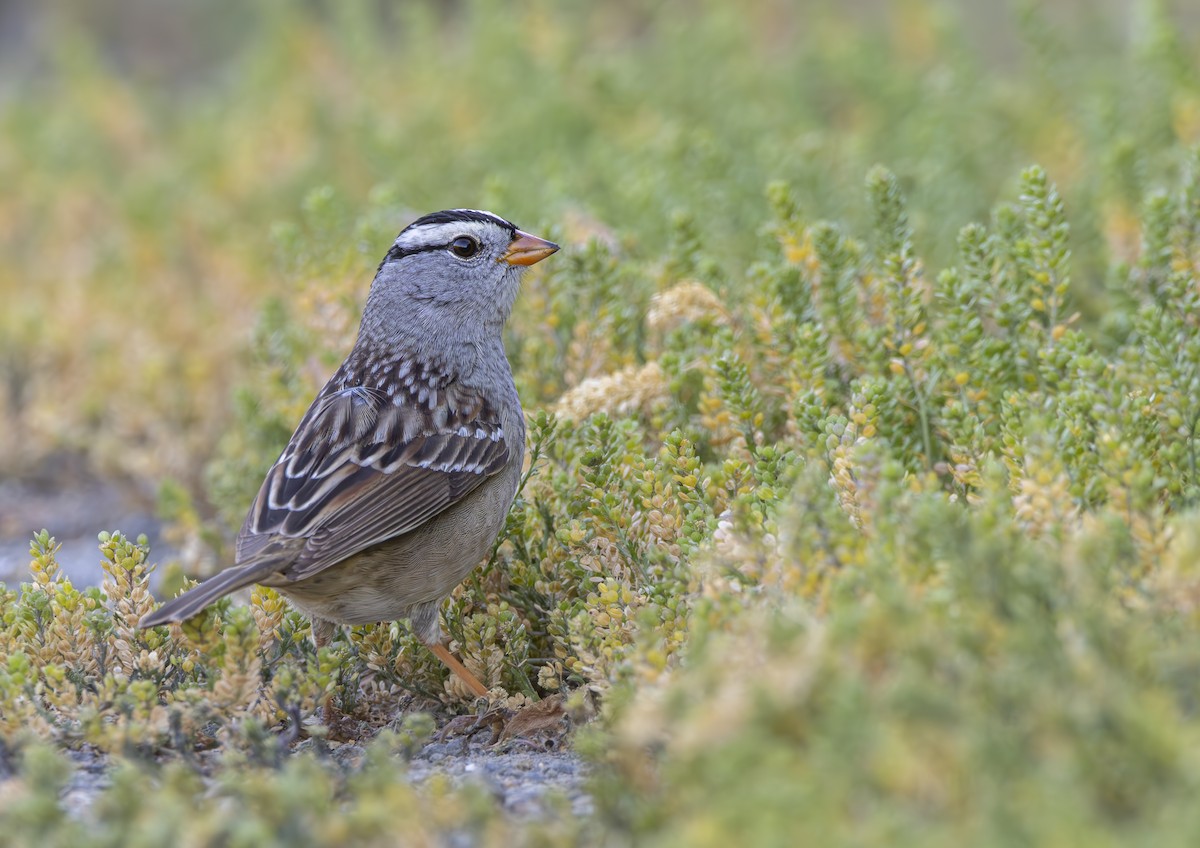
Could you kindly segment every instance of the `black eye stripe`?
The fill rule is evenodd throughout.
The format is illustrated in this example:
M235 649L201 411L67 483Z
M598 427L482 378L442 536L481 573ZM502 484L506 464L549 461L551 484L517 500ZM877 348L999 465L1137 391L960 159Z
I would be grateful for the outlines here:
M402 248L398 245L393 245L386 256L384 261L386 262L422 253L443 250L447 250L450 246L450 242L443 244L438 244L426 245L406 249Z
M381 263L380 268L389 262L422 253L438 251L452 251L452 246L457 239L445 243L424 245L405 249L395 244L391 247ZM481 247L477 239L470 237L477 244L476 253Z

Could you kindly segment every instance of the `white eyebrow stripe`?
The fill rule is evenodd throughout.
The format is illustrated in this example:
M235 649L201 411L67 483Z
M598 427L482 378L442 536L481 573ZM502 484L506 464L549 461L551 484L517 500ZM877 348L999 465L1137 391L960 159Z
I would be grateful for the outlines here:
M493 234L499 225L486 222L472 221L463 221L448 223L423 225L405 230L395 241L395 245L405 252L427 246L447 245L460 235L472 235L482 243L487 243L489 234Z

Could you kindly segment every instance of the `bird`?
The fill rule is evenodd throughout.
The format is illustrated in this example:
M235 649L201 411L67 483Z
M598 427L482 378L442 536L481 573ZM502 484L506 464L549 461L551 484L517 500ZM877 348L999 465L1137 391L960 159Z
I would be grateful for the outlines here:
M521 276L529 267L560 250L557 244L522 231L498 214L472 209L450 209L421 216L400 232L378 267L369 290L355 344L304 414L285 449L267 473L236 540L234 564L140 618L140 628L187 620L224 595L256 583L277 589L310 618L317 648L329 642L338 626L408 619L413 633L479 697L489 691L451 652L438 625L441 603L493 547L517 492L525 451L525 419L501 335L518 293Z

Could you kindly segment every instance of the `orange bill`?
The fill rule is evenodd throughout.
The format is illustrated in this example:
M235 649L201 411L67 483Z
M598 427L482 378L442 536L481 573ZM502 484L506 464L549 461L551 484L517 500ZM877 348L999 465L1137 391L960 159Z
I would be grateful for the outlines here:
M557 244L518 230L515 239L511 242L507 251L500 259L514 265L530 266L549 256L560 249Z

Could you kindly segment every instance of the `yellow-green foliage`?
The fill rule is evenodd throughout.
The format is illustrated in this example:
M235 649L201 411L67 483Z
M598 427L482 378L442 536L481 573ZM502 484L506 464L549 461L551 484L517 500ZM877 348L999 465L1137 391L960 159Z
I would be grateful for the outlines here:
M116 534L100 534L105 578L101 586L79 591L56 568L54 540L43 530L31 544L33 582L5 592L0 717L0 727L9 739L34 733L71 745L88 744L109 752L150 751L161 745L191 746L218 729L238 728L246 720L276 724L287 710L316 701L323 677L313 669L300 684L294 675L318 664L310 651L285 673L264 677L263 665L277 667L287 650L299 655L296 625L307 628L293 612L280 622L278 598L260 589L251 608L216 610L174 629L138 630L137 620L156 605L148 589L147 548Z
M124 846L187 845L278 846L292 848L343 845L381 846L466 844L488 846L580 844L582 825L555 807L545 820L518 824L495 815L492 802L481 788L453 789L448 780L431 780L418 791L399 778L396 761L410 749L405 733L388 730L375 738L353 769L342 769L327 758L296 755L274 766L236 756L229 757L219 778L207 781L184 762L159 767L146 761L124 761L111 771L111 784L85 817L66 818L58 808L58 796L67 790L71 769L61 756L44 744L30 745L22 754L21 779L4 785L2 845Z
M1126 339L1105 349L1071 324L1067 222L1056 190L1039 167L1024 171L1018 203L999 207L989 228L973 224L961 232L962 261L925 286L893 178L879 170L867 177L878 221L872 248L822 226L777 229L801 268L806 292L795 331L772 333L775 343L822 337L796 365L807 370L822 355L825 380L804 380L773 437L747 432L744 460L724 460L755 482L723 512L710 552L694 558L687 662L666 679L643 675L619 693L601 758L612 766L599 794L607 825L650 844L838 844L937 845L1193 843L1200 831L1193 803L1199 776L1196 669L1200 667L1196 594L1200 532L1195 455L1200 400L1200 244L1195 237L1200 151L1195 152L1190 180L1178 191L1151 201L1159 210L1144 232L1147 249L1134 267L1116 272L1130 304ZM718 407L729 422L772 420L772 410L725 354L709 364L726 388ZM796 485L782 491L755 473L785 447ZM834 317L849 299L846 322Z
M604 287L582 273L524 299L520 309L526 395L547 402L580 380L638 360L644 304L659 283L687 275L740 288L747 262L757 255L763 185L785 179L806 216L867 224L858 186L872 164L886 161L906 187L923 256L940 268L952 261L958 228L981 215L1027 162L1042 162L1071 203L1080 311L1093 318L1107 313L1104 246L1122 260L1136 254L1141 199L1179 174L1174 144L1200 141L1200 101L1187 31L1150 1L1127 33L1124 16L1099 17L1088 3L1024 4L984 16L926 0L883 4L884 15L853 15L838 4L591 2L406 2L380 17L374 2L229 4L188 25L155 8L148 24L113 0L58 5L45 13L46 54L0 103L0 369L4 428L21 438L0 441L0 468L29 458L26 449L67 442L112 468L195 481L196 469L228 422L230 382L263 369L236 357L265 297L359 303L371 271L406 218L462 203L493 208L534 231L553 225L573 244L594 236L623 250ZM287 339L271 342L297 381L330 363L287 361ZM265 410L273 427L291 429L293 408ZM177 54L209 58L201 69L172 64ZM548 332L554 356L536 342Z
M145 775L125 768L92 814L111 845L139 826L171 835L193 810L198 832L217 842L296 829L298 843L387 840L381 809L414 819L413 839L875 845L1194 844L1200 834L1200 86L1181 31L1151 3L1122 54L1097 23L1071 37L1029 7L1016 16L1025 38L1020 69L990 70L958 46L963 31L950 13L922 2L899 3L884 40L831 11L793 17L781 4L472 4L441 18L430 6L406 4L401 27L372 29L364 5L339 4L331 20L280 3L250 36L237 90L217 84L190 96L193 113L147 97L136 83L105 75L72 43L50 85L62 88L76 111L44 124L21 99L4 118L20 130L5 143L33 161L27 176L50 216L25 216L22 197L0 200L26 245L49 238L37 223L106 197L126 235L104 265L48 284L57 258L32 275L49 291L85 277L96 285L64 326L50 296L22 298L17 348L54 350L35 366L86 383L85 409L40 393L16 412L76 436L133 422L108 443L121 456L168 442L184 473L170 504L190 532L227 539L293 425L350 342L373 263L409 212L465 203L492 207L569 247L529 277L509 329L508 348L530 414L530 465L501 543L444 610L445 624L466 664L512 706L561 690L605 704L604 720L578 746L596 762L597 821L583 830L528 830L497 820L486 803L435 788L428 812L417 813L392 749L413 746L428 722L412 721L404 744L385 736L359 778L283 753L296 725L328 699L379 726L411 690L464 710L470 695L398 624L353 628L317 655L304 621L269 590L256 590L248 607L225 600L183 627L133 630L146 595L147 550L117 534L101 536L107 580L77 591L58 575L46 533L33 541L33 582L0 594L0 740L20 752L20 792L0 797L0 809L27 840L79 836L79 826L51 819L63 773L40 739L130 757L222 744L230 765L205 793L184 765ZM146 296L163 322L126 320L113 308L114 291L145 259L136 247L172 246ZM117 186L82 150L98 125L101 157L159 150L156 179ZM197 360L176 395L155 395L163 356ZM213 226L163 229L161 203ZM171 298L203 298L228 328L212 332L215 315L176 309ZM170 275L227 272L205 295ZM76 370L85 320L100 326L87 367ZM246 363L227 355L256 314ZM160 135L121 134L137 123L172 117ZM41 157L47 137L62 137L57 172ZM175 167L204 162L163 197ZM232 410L214 387L239 374ZM236 810L245 832L234 838L218 810ZM272 214L277 262L261 248Z

